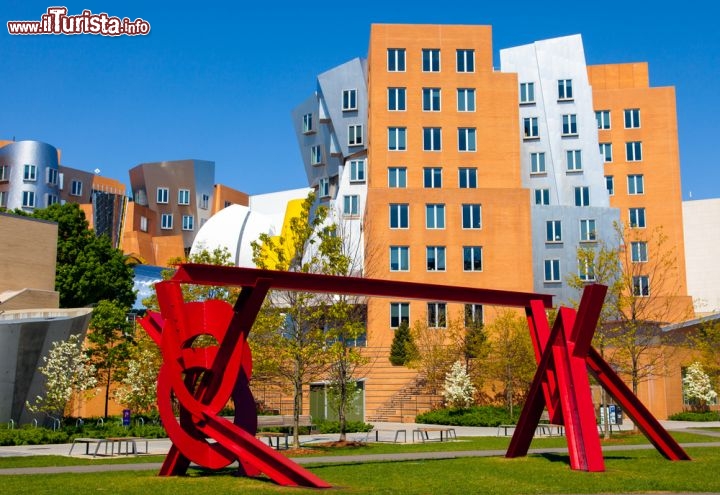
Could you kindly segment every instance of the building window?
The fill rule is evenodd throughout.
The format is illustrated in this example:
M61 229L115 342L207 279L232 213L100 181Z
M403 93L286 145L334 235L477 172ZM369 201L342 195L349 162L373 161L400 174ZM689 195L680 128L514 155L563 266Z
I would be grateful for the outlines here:
M422 49L422 72L440 72L440 49Z
M0 207L7 207L8 193L7 191L0 191Z
M71 188L70 195L75 196L80 196L82 195L83 185L82 181L73 179L71 183ZM165 203L167 203L167 197L166 195L166 199Z
M597 240L596 221L593 219L580 219L580 242L593 242Z
M591 282L596 280L594 269L594 264L593 260L587 258L583 260L578 260L578 275L580 279L584 282Z
M9 181L9 166L5 165L0 165L0 182L5 182Z
M390 271L396 272L399 271L409 271L409 246L390 246Z
M406 111L406 88L402 87L389 87L388 90L388 111Z
M27 208L34 208L36 205L36 196L34 191L23 191L22 196L22 207Z
M629 214L630 226L633 228L646 228L646 221L645 208L629 208Z
M409 228L409 204L389 204L390 220L390 229L405 229Z
M423 111L440 111L440 88L422 88L422 107Z
M462 229L480 229L482 224L481 219L481 204L462 204Z
M191 215L183 215L182 218L182 230L186 231L190 231L194 230L194 217Z
M550 220L546 222L546 243L557 243L562 242L562 233L561 220Z
M628 175L627 179L628 183L628 195L639 195L644 194L644 177L641 173L637 175Z
M365 182L365 160L350 160L350 182L353 183Z
M445 328L447 319L446 316L446 303L438 302L428 302L427 305L427 309L428 327L433 328Z
M37 165L26 164L24 165L23 180L26 181L36 181L37 179Z
M441 151L441 128L437 127L424 127L423 130L423 151Z
M359 216L359 195L345 195L343 198L343 212L345 216Z
M536 117L527 117L523 119L523 139L539 139L538 118Z
M626 129L636 128L640 128L640 109L624 109L624 123Z
M641 262L648 262L648 257L647 242L641 241L632 241L631 244L631 256L632 262L640 263Z
M426 229L445 229L445 204L426 204Z
M477 168L459 168L459 188L477 188Z
M141 216L140 219L140 231L145 232L149 231L148 230L148 221L147 217L143 216Z
M457 112L475 112L475 89L469 88L457 88Z
M476 152L476 128L458 128L458 151L465 152Z
M606 186L609 195L612 196L614 195L614 176L605 176Z
M405 72L405 48L389 48L387 51L388 58L387 62L388 72Z
M530 152L531 166L530 174L546 174L545 154L544 152Z
M520 83L520 104L524 104L535 103L535 99L534 82L528 82L526 83Z
M482 304L464 304L464 314L465 326L467 327L475 325L484 325L484 313Z
M535 189L534 194L535 192L535 205L550 205L549 197L550 191L546 188L542 188L540 189Z
M589 195L589 186L580 186L575 188L575 206L581 207L590 206Z
M610 143L599 143L599 150L602 157L605 163L612 162L612 144Z
M649 286L649 277L645 275L639 276L633 276L633 295L637 297L649 297L650 293Z
M626 161L642 161L642 143L638 141L633 142L626 142Z
M326 178L320 178L318 184L318 193L320 198L326 198L330 196L330 183L329 179L325 177Z
M558 81L558 100L565 101L573 99L572 80L570 79L562 79Z
M159 204L167 204L169 201L169 189L164 187L159 187L158 189L157 187L156 198L156 202ZM75 180L74 182L73 180L73 188L74 186Z
M303 133L307 134L310 133L314 132L312 113L308 113L303 115Z
M234 204L233 202L229 201L225 200L227 201L224 201L224 205L223 208L226 208Z
M388 130L388 149L392 151L402 151L406 150L406 127L389 127Z
M578 172L582 171L582 155L581 150L566 150L567 170L569 172Z
M51 185L56 186L57 186L58 182L58 170L53 168L47 168L46 171L46 182Z
M407 169L404 167L389 167L388 170L388 188L407 188Z
M311 165L318 165L322 163L322 153L320 145L313 145L310 149L310 161Z
M456 52L456 68L457 72L474 72L474 50L470 49L458 49Z
M446 248L443 246L426 246L426 263L427 271L446 271Z
M353 125L348 125L348 146L357 146L363 144L363 126L360 124Z
M390 325L393 329L399 327L402 323L409 324L410 319L409 312L410 307L409 303L405 302L398 302L394 303L390 303Z
M438 167L434 167L430 168L423 168L424 182L424 188L442 188L442 169Z
M551 283L557 283L561 281L560 268L560 259L544 259L544 281Z
M463 271L482 271L482 246L463 246Z
M209 204L210 196L206 194L202 194L201 199L200 208L203 209L207 210L209 208Z
M57 195L53 194L47 194L45 195L46 199L45 202L47 207L51 206L51 205L59 203L59 199Z
M563 114L562 117L562 136L578 136L577 118L576 114Z
M595 112L596 116L597 124L598 129L603 130L608 130L611 128L611 124L610 111L608 110L601 110Z
M350 111L357 110L357 89L346 89L348 90L343 90L342 95L342 111Z
M186 189L179 189L178 192L178 204L181 205L189 205L190 203L190 190Z
M173 215L171 214L165 213L161 215L161 229L166 230L171 230L173 227Z

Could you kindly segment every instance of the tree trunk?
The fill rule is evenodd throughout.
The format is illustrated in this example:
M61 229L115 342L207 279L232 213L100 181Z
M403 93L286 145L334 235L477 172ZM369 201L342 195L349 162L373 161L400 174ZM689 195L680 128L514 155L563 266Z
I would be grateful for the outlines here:
M107 370L107 378L105 386L104 412L104 418L107 419L108 417L109 391L111 384L111 370L109 367Z
M300 448L299 433L299 417L302 411L302 382L297 378L293 384L294 388L293 415L293 448Z

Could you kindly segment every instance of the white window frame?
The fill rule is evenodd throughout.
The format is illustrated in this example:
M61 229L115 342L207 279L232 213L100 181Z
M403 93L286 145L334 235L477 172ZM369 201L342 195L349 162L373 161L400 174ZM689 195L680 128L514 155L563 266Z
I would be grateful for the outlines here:
M535 93L534 82L526 82L520 83L519 96L519 101L521 105L526 104L533 104L536 102L535 97Z
M610 110L598 110L594 113L596 114L597 128L600 130L607 130L611 129L611 114Z
M458 129L458 152L477 152L477 132L475 127L462 127Z
M185 231L190 231L194 230L194 216L192 215L183 215L182 218L182 230Z
M580 242L597 242L597 223L595 219L580 219L579 223L580 227Z
M37 182L37 165L31 164L25 164L23 170L23 180L27 182Z
M538 117L523 117L523 140L532 140L539 139L539 130Z
M624 109L624 129L635 129L641 127L640 112L640 108L632 108L628 109Z
M303 134L307 134L315 132L315 130L313 124L313 115L312 113L308 113L303 115Z
M352 124L348 126L348 146L358 146L363 145L363 124Z
M360 199L359 195L343 195L343 215L347 217L355 217L359 216L359 203Z
M389 206L389 228L393 230L404 230L409 229L410 217L409 204L405 203L391 203ZM403 224L403 216L405 219L405 224ZM392 226L394 222L396 225Z
M8 195L9 194L8 191L0 191L0 207L7 207Z
M571 173L575 173L582 172L582 150L566 150L566 171Z
M342 92L342 111L356 111L358 108L358 91L354 88L349 89L344 89Z
M596 280L596 275L594 269L594 264L593 260L587 258L583 260L578 260L578 276L581 281L586 282L592 282Z
M572 79L559 79L558 82L558 101L571 101L575 98L573 96Z
M426 246L426 271L431 272L445 272L447 267L447 255L446 246Z
M484 306L481 304L464 304L464 322L466 327L470 326L473 324L484 324Z
M629 222L631 228L646 228L646 211L644 207L638 207L636 208L629 208L628 212L629 214Z
M422 55L421 59L422 67L422 72L440 72L441 63L440 58L440 49L434 48L426 48L422 50Z
M575 206L580 207L586 207L590 206L590 190L589 186L577 186L574 188L575 196Z
M560 259L556 258L548 258L544 260L544 275L543 279L545 283L560 283L561 281Z
M46 170L46 183L53 186L57 186L58 182L59 173L57 169L50 167L49 166Z
M404 322L409 325L410 321L410 303L406 302L390 302L390 328L397 328ZM392 320L397 319L397 324ZM394 317L393 313L398 314Z
M322 164L322 150L320 145L313 145L310 149L310 163L314 166Z
M463 246L463 272L483 272L483 256L482 258L483 251L482 246Z
M387 48L387 72L405 72L406 68L406 48Z
M73 196L82 196L83 183L82 181L77 179L73 179L71 182L71 188L70 195Z
M475 73L475 49L456 49L456 72L461 73Z
M628 195L644 195L644 174L631 174L627 176L627 187Z
M389 268L391 272L408 272L410 268L410 262L409 258L410 254L410 250L409 246L390 246L389 261ZM393 261L395 260L395 265L398 267L394 267Z
M634 276L632 281L633 285L633 296L638 297L650 297L650 281L648 275L637 275L639 276Z
M406 87L388 87L388 111L406 111L407 106L406 93Z
M633 162L642 161L642 141L630 141L626 143L626 162Z
M535 205L550 205L550 192L549 188L539 188L534 190L535 196Z
M468 188L469 189L474 189L478 187L477 168L471 167L460 167L458 170L458 187L462 189Z
M442 127L423 127L423 151L431 151L433 152L442 150Z
M631 261L634 263L644 263L648 262L648 246L646 241L631 241Z
M546 169L545 152L530 152L530 162L531 166L530 171L531 175L542 175L547 173Z
M482 229L482 205L478 203L473 203L469 204L461 204L461 224L463 230L475 230Z
M407 127L388 127L388 151L407 151Z
M200 208L205 210L209 209L209 205L210 197L208 194L202 194ZM203 218L201 221L204 220Z
M407 167L388 167L388 188L407 188Z
M614 196L615 192L614 176L610 175L611 176L605 176L606 186L607 191L609 196Z
M562 243L562 220L546 220L546 243L552 244L557 243Z
M319 179L318 184L318 197L322 198L326 198L330 196L330 182L329 178L324 177Z
M433 87L426 87L422 89L422 112L441 112L441 88Z
M22 193L22 208L36 208L36 195L35 191L23 190Z
M430 203L425 205L426 218L425 227L429 230L440 230L445 229L446 224L445 211L445 204L441 203Z
M442 167L425 167L423 170L423 188L442 188Z
M357 160L350 160L350 177L349 179L350 183L364 183L366 180L366 169L365 171L366 160L362 159Z
M561 135L564 137L571 137L578 136L577 114L562 114L562 131Z
M476 112L476 92L475 88L457 88L457 112Z
M165 213L161 214L161 229L164 230L172 230L173 228L173 214L169 213Z
M144 216L140 216L140 220L139 225L140 231L145 232L149 231L148 230L148 218Z
M190 203L190 190L188 189L178 189L178 205L189 205Z
M59 199L57 195L50 193L46 193L45 196L45 203L46 207L59 203Z
M605 142L601 142L599 145L599 150L602 157L604 163L609 163L613 161L612 143Z
M0 165L0 182L5 182L9 181L9 171L10 169L9 165Z
M443 302L427 302L427 324L429 328L447 328L447 303Z
M169 204L169 188L165 187L158 187L156 191L156 204ZM73 180L73 191L75 188L75 180ZM71 191L71 195L79 195L72 192Z

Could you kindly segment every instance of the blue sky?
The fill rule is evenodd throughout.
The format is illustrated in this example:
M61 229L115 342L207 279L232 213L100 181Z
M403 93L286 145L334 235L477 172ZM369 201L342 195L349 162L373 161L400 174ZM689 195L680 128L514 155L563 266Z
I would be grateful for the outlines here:
M270 3L268 7L243 7L241 2L49 2L4 0L0 36L0 139L37 139L61 148L65 165L86 170L100 169L102 174L128 183L127 170L141 162L193 158L216 161L216 181L255 194L307 186L290 119L290 111L314 91L318 74L352 58L366 56L371 23L492 24L495 60L500 49L548 38L578 33L582 35L588 64L648 61L652 86L676 86L684 200L720 197L720 162L715 144L720 126L720 97L716 94L720 77L720 39L708 5L682 4L675 10L661 10L656 2L580 2L562 3L524 2L457 2L395 1ZM150 36L112 38L91 35L69 36L10 36L4 24L9 20L39 20L49 6L65 5L71 14L79 14L85 9L114 16L145 19L151 26Z

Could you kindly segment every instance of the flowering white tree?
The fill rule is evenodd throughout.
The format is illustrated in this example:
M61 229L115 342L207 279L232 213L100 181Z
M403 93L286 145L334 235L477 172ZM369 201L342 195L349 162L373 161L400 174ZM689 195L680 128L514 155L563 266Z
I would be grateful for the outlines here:
M78 335L71 335L67 341L54 342L48 356L43 357L43 365L37 369L46 377L45 396L37 396L33 404L25 403L30 412L42 412L52 415L62 416L66 405L74 391L86 391L94 388L97 383L95 376L95 367L89 363L89 359L82 347L82 338Z
M705 373L701 364L696 361L687 368L685 377L683 379L684 393L687 400L692 405L694 409L702 410L706 409L708 404L714 401L718 394L713 390L709 376Z
M456 361L452 366L450 371L446 374L444 386L443 395L447 404L452 407L469 407L473 402L473 397L475 392L475 388L471 381L470 377L467 373L466 369L460 361Z
M156 385L160 364L160 359L157 352L149 348L139 350L128 363L128 371L121 384L115 391L114 396L115 400L136 412L148 412L154 409L157 397Z

